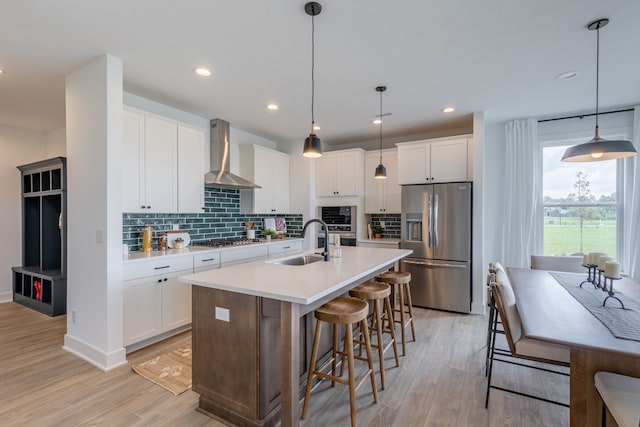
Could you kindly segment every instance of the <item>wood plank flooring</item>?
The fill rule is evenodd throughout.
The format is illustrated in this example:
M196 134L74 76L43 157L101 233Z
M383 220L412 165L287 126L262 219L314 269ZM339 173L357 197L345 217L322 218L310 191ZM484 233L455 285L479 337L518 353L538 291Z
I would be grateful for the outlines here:
M0 304L0 363L4 368L0 378L0 426L220 426L225 425L196 411L198 395L191 390L176 397L169 392L135 374L128 365L105 373L62 349L66 323L65 316L51 318L14 303ZM364 385L358 392L358 426L567 426L570 422L568 409L492 389L488 411L484 408L485 386L484 366L487 317L455 314L415 308L417 341L408 343L406 356L400 358L400 367L396 368L390 350L385 354L387 390L379 391L379 404L373 404L370 386ZM568 401L569 381L565 378L497 362L494 370L494 383L531 393L538 393L554 399ZM321 382L312 393L307 419L301 422L301 427L349 426L349 402L347 388L338 385L333 390L327 382ZM163 342L130 354L127 360L133 365L190 342L191 334L187 332Z

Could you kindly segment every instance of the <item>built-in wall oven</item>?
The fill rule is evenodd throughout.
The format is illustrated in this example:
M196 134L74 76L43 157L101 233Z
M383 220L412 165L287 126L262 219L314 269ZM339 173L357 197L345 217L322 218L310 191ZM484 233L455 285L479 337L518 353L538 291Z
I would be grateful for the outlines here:
M319 216L328 226L330 244L333 244L336 235L340 235L340 244L344 246L356 246L357 214L357 210L356 206L323 206L318 208L319 212ZM318 247L324 247L324 235L318 236Z

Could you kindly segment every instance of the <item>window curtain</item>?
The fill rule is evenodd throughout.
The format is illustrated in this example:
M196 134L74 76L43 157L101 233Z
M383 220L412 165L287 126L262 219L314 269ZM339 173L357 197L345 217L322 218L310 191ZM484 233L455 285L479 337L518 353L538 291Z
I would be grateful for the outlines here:
M505 178L504 187L504 204L501 209L504 214L502 257L504 264L511 267L528 268L530 264L530 255L535 254L542 254L541 242L542 222L540 216L540 204L542 196L542 157L541 148L538 141L538 120L532 119L508 121L505 128L506 136Z
M625 205L629 207L625 211L624 218L625 226L624 230L629 231L624 233L625 260L622 264L627 266L626 270L630 277L640 277L640 221L638 220L640 217L640 162L637 155L624 159L625 181L630 188L625 193ZM636 150L640 152L640 106L636 106L634 110L633 133L632 143L635 145Z

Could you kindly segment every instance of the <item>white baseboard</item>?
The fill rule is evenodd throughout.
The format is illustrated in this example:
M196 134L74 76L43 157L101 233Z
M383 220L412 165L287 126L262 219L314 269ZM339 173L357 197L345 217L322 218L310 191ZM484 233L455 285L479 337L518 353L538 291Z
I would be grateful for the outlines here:
M1 293L0 294L0 303L4 303L13 301L13 293L11 292L3 292Z
M127 364L125 348L124 347L110 353L105 353L91 345L75 337L65 333L63 349L79 357L92 364L98 368L106 372L123 365Z

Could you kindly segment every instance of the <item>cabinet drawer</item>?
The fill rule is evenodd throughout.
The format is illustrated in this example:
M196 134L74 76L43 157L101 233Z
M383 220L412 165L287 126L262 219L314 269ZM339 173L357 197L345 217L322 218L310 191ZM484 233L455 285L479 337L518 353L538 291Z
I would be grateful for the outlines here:
M268 250L269 258L275 258L279 256L291 253L302 252L302 241L288 241L286 242L272 244L268 246Z
M194 268L194 272L205 271L211 269L220 268L220 251L207 251L207 252L194 255L194 262L193 266Z
M220 254L221 261L221 265L227 265L231 263L247 262L263 258L266 259L268 255L268 249L267 245L255 245L257 246L252 246L222 250Z
M184 256L167 258L159 257L149 260L128 263L124 265L123 272L123 280L131 280L139 278L174 272L182 270L193 270L193 255L186 255Z

